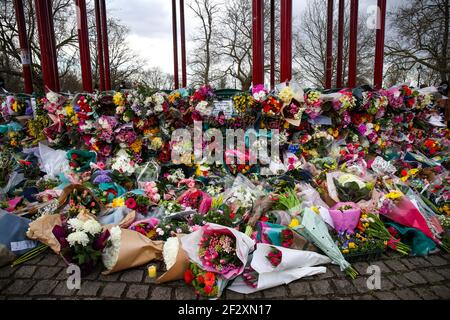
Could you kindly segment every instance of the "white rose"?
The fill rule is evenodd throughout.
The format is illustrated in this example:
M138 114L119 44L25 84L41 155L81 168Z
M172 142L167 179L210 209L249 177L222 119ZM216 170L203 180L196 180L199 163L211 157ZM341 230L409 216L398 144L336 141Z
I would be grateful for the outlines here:
M46 97L48 101L54 104L57 104L60 98L60 97L61 96L56 93L51 91L47 93Z

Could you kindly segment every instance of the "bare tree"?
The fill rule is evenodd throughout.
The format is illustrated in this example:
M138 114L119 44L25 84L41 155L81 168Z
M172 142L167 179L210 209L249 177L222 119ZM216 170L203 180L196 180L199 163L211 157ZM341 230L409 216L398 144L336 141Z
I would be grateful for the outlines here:
M219 57L217 53L217 19L220 12L220 4L214 0L191 0L188 6L200 22L200 27L198 32L194 36L192 40L198 44L190 53L189 58L190 56L189 62L191 71L192 81L191 85L208 84L212 84L224 76L217 68L217 64L219 61Z
M173 75L163 72L160 67L155 67L148 70L142 72L137 80L140 83L146 87L154 89L172 89L174 80Z
M52 0L52 5L59 74L62 91L81 91L81 79L79 61L78 38L75 5L74 0ZM23 89L22 81L20 48L18 38L18 34L13 1L9 0L0 0L1 7L0 16L0 73L5 79L8 90L20 93ZM127 44L126 39L129 30L117 20L110 17L108 23L109 46L111 65L111 78L113 86L117 87L122 81L132 78L141 71L142 62ZM33 64L32 69L34 87L36 91L43 91L43 83L40 50L36 17L33 0L24 0L24 8L27 32ZM95 21L92 2L88 2L89 29L94 82L98 83L99 74L98 70L96 40Z
M326 63L327 23L327 18L325 13L327 10L327 0L313 0L308 2L308 7L300 19L300 25L295 27L294 38L294 50L293 54L294 66L294 77L305 86L311 86L322 87L325 81ZM375 41L375 31L368 28L366 24L367 17L360 12L358 22L358 48L357 55L358 59L357 72L357 84L367 84L372 82L373 74L374 53ZM346 79L348 74L349 40L349 10L347 6L344 21L344 60L343 64L344 74L344 79ZM337 45L336 47L338 33L334 32L333 61L333 75L336 76L337 58ZM338 22L335 18L333 29L337 32L338 26Z
M431 82L448 81L450 73L449 33L450 23L450 16L449 12L450 4L447 0L415 0L404 2L389 16L392 32L388 32L388 38L386 42L387 55L391 60L391 64L399 64L404 67L407 71L412 71L415 66L421 65L425 68L424 73L425 79Z

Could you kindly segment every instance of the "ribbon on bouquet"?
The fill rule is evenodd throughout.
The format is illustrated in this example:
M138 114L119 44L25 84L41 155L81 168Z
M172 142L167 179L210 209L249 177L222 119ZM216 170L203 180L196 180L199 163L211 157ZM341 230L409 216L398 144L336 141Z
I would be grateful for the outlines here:
M397 243L401 242L400 241L400 239L397 239L393 237L391 237L387 243L387 246L394 250L398 249L397 248Z

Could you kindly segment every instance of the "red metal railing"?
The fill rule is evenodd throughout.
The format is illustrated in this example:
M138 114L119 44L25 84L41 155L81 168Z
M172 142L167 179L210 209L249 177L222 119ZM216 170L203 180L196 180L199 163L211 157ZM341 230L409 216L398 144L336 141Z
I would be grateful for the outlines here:
M264 84L264 0L252 0L253 26L252 46L253 50L253 84L255 85Z

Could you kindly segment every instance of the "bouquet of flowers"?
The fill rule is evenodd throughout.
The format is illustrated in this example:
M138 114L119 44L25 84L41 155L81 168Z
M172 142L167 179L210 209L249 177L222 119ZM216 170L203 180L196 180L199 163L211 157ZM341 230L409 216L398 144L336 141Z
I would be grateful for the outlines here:
M378 216L373 214L368 214L367 217L363 218L362 223L364 223L367 228L366 230L368 235L376 239L382 240L386 246L404 255L408 255L411 250L410 247L400 242L400 240L395 238L389 231L385 226Z
M179 239L185 235L179 235L175 237L168 238L164 244L163 251L163 255L164 263L166 268L166 272L157 279L155 282L159 284L177 280L183 279L186 271L190 267L189 259L185 251L182 249L181 244Z
M159 220L155 218L149 218L147 219L135 222L128 229L133 230L140 233L145 236L151 239L155 236L156 230L155 232L155 227L159 224Z
M327 227L321 216L317 214L310 208L306 208L303 212L301 223L297 226L293 227L293 230L312 242L319 248L335 263L339 265L342 271L345 271L347 275L354 279L358 274L356 270L346 261L341 252L330 235Z
M314 119L321 115L322 111L322 106L321 93L318 91L309 91L309 92L305 94L305 98L306 108L305 113L312 119Z
M228 280L234 278L242 272L247 262L248 256L254 245L254 241L250 239L247 235L233 229L213 224L207 224L196 231L182 238L181 241L184 249L187 253L191 261L202 267L206 271L218 273Z
M336 205L329 209L329 213L333 221L334 228L339 232L346 232L352 234L358 225L359 219L360 221L361 211L360 209L355 203L349 202L345 203L337 203Z
M124 270L140 266L145 264L153 260L162 260L163 241L152 241L146 236L133 230L122 229L118 226L110 228L111 240L111 245L105 249L102 255L102 260L106 270L103 274L107 275Z
M227 282L225 281L219 276L213 272L205 271L198 266L198 265L194 263L190 263L189 268L185 271L184 275L184 279L187 284L193 287L197 295L198 295L210 298L215 298L220 296Z
M53 228L53 233L61 246L61 254L67 263L76 263L80 268L83 275L86 275L93 271L97 265L101 260L102 252L109 244L108 240L110 236L109 230L103 231L102 227L97 221L90 219L83 221L78 218L74 218L69 220L61 226L57 225Z
M353 202L357 203L362 200L371 200L372 191L374 186L372 183L366 182L360 178L352 174L345 174L343 173L335 172L333 173L328 173L327 176L328 191L331 198L337 202L341 201L348 202Z
M282 107L282 105L280 101L274 96L268 96L262 103L262 110L264 115L271 117L275 117L279 115L281 111Z
M72 150L68 152L67 153L67 158L69 161L69 166L75 171L81 173L79 172L84 172L90 169L91 163L96 163L96 159L97 157L96 153L80 150Z
M318 267L318 265L331 263L331 261L328 257L314 252L296 250L273 246L265 244L257 244L257 248L253 254L251 264L246 267L243 274L236 279L228 289L239 293L248 294L286 284L304 277L325 273L326 267ZM275 260L267 258L273 251L276 256Z
M176 237L181 234L188 234L191 230L188 224L184 221L180 221L173 219L165 219L156 225L154 230L153 235L151 239L156 241L159 240L166 241L172 237Z

